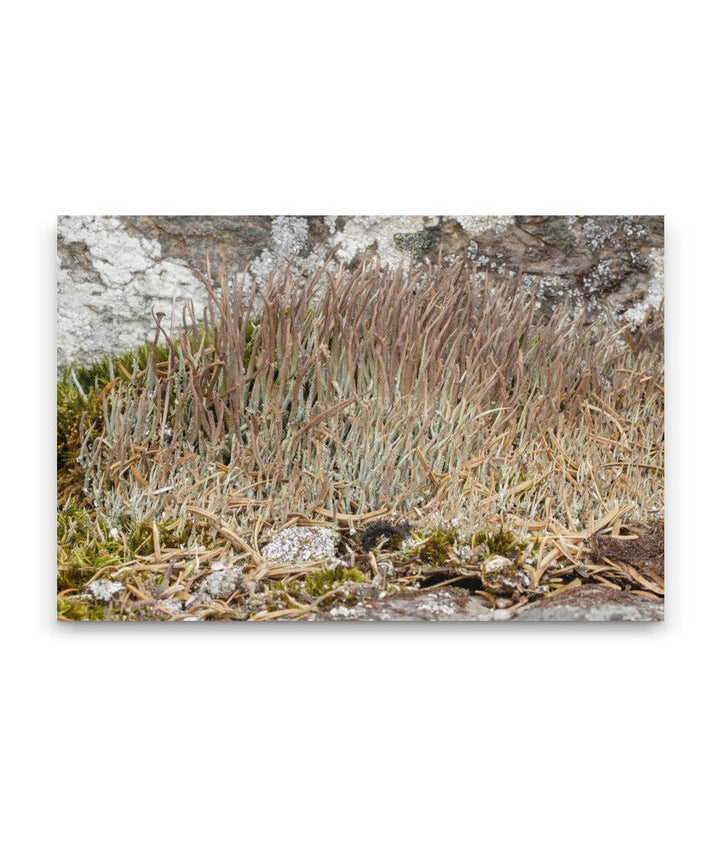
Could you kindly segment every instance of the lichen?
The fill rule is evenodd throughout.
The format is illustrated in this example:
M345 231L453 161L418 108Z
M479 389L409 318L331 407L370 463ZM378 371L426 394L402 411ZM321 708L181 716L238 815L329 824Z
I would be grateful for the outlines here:
M629 322L633 331L637 329L645 320L652 310L659 311L662 305L664 297L664 258L662 250L654 249L648 253L648 260L650 268L650 277L647 287L645 297L626 310L624 314L625 319Z
M163 312L177 324L186 301L194 302L198 318L207 295L206 286L181 258L164 258L160 242L154 238L145 238L133 233L122 218L99 216L63 216L58 218L58 355L61 365L74 361L88 363L106 350L120 351L132 348L153 336L152 323L148 323L152 309ZM73 261L79 256L66 253L69 246L77 247L82 261Z
M502 231L510 226L514 224L514 216L457 216L457 220L465 231L469 234L474 235L489 231L496 233Z
M426 229L418 232L398 233L394 235L394 241L395 245L399 250L412 253L416 256L421 256L431 251L437 242L437 235L431 231Z
M106 604L125 590L125 586L122 582L103 579L98 579L89 583L86 587L86 591L99 603Z
M309 527L293 526L276 534L262 550L263 557L269 562L304 562L334 557L337 533L328 527Z
M328 242L329 248L334 249L336 257L342 262L351 263L357 260L372 247L376 247L376 254L380 261L393 269L400 267L404 260L404 255L397 245L394 237L399 234L414 234L437 226L440 221L437 217L410 216L392 217L369 216L350 217L342 229L333 234Z
M326 253L322 248L315 248L321 251L302 257L308 249L309 227L308 220L302 217L278 216L272 219L270 246L264 248L251 264L249 270L252 277L261 282L265 281L273 272L289 263L295 273L308 272L312 273L320 267L325 259Z

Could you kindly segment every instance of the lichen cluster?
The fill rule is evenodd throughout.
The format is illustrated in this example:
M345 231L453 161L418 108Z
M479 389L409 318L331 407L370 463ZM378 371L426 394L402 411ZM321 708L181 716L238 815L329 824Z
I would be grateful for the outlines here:
M365 269L297 282L289 273L272 277L263 292L221 285L200 322L188 311L185 326L174 339L158 318L154 342L133 353L112 357L90 368L70 370L58 385L58 586L65 618L83 613L87 583L98 575L122 582L126 589L103 610L104 617L265 617L281 610L276 599L282 591L288 617L306 617L317 597L363 597L391 586L424 585L428 569L454 569L491 593L488 561L523 592L545 575L552 587L569 584L563 575L552 581L552 569L575 565L587 539L606 528L663 516L663 403L661 319L639 331L586 324L587 319L564 311L544 320L515 283L476 278L464 265L407 273ZM243 566L242 579L227 598L198 598L202 580L218 560L225 567ZM326 526L332 534L321 552L276 553L269 545L274 533L299 541Z

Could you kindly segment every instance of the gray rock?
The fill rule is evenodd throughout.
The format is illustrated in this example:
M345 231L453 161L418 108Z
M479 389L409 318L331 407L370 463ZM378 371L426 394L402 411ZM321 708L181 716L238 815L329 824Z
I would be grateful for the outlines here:
M218 600L227 600L240 588L242 581L242 570L235 568L217 570L212 572L198 581L193 588L194 594L198 596L192 602Z
M155 329L151 311L162 312L177 325L180 321L183 302L189 300L200 314L207 298L206 286L182 258L165 256L158 240L131 231L125 218L99 217L59 217L58 222L58 276L57 325L58 365L75 360L85 364L108 353L131 350L151 338Z
M277 533L262 549L262 555L267 561L276 563L301 562L334 558L337 533L329 527L316 526L308 527L294 526Z
M335 621L467 621L492 620L492 610L487 607L487 601L480 597L474 597L459 589L442 589L429 592L405 593L378 598L352 606L338 605L329 610L321 619Z
M121 582L102 579L97 579L88 584L85 589L97 602L108 605L113 598L120 595L126 589L125 585Z
M153 337L152 309L179 323L183 301L191 301L199 314L206 301L207 256L214 271L224 270L231 279L247 268L249 277L261 280L279 266L289 264L297 276L313 275L330 256L331 269L342 263L351 268L374 258L393 269L406 262L411 254L420 265L428 258L450 262L464 260L477 267L481 275L522 276L522 283L536 295L539 309L548 312L565 300L575 305L609 313L638 327L663 299L663 217L488 216L322 217L253 217L71 216L58 218L58 366L76 360L83 365L105 354L132 349Z
M556 596L530 604L518 610L512 618L517 621L661 621L664 617L664 606L662 602L649 599L639 595L598 586L582 586Z
M484 598L472 595L459 588L449 588L426 592L404 593L376 598L350 606L337 604L324 615L318 616L314 620L349 621L655 621L663 619L663 604L635 594L620 592L597 586L585 586L549 599L535 602L519 609L505 608L491 609Z

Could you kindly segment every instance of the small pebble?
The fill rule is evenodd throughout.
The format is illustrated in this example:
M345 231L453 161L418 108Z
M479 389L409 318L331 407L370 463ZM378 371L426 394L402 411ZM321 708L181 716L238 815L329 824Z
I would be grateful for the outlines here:
M337 533L329 527L305 527L295 526L284 530L275 535L262 550L263 557L269 561L278 563L310 561L320 559L334 559Z
M91 582L86 586L86 591L94 597L99 602L105 604L109 603L112 598L118 595L125 590L125 585L121 582L99 579Z

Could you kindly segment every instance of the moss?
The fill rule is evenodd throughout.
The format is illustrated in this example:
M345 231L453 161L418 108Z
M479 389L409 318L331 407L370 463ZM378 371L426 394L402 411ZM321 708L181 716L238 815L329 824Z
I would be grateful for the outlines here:
M347 582L361 583L366 582L368 578L356 567L345 568L341 566L335 569L329 570L324 569L307 575L304 579L299 578L283 580L269 584L269 590L278 596L276 607L281 608L285 606L295 607L299 604L310 604L314 599L323 595Z
M61 597L57 597L57 616L65 619L75 621L101 621L105 619L105 607L79 598Z
M458 534L456 528L452 527L448 529L439 528L426 535L413 534L413 538L420 539L418 546L410 551L414 558L421 562L429 565L444 566L454 559L453 549L458 540Z
M123 563L119 554L120 545L115 542L101 542L97 544L84 544L66 551L62 546L58 547L57 586L59 591L71 588L81 588L99 570L110 567L116 567Z
M77 366L72 369L79 384L87 393L99 393L106 384L116 377L127 380L127 375L144 372L149 365L153 365L156 369L161 370L166 366L169 356L169 348L167 344L159 344L155 346L149 342L132 350L111 356L105 357L86 367ZM199 346L202 337L198 336L196 344ZM177 355L177 350L175 346L172 351ZM196 338L191 341L195 344Z
M119 566L129 557L139 553L152 554L154 547L152 522L135 522L129 519L121 521L124 539L111 536L112 523L89 510L83 503L71 497L57 513L57 577L58 591L71 588L80 588L100 569ZM187 545L190 535L190 524L183 518L155 523L158 531L160 548L177 549ZM214 534L195 538L194 542L210 548L216 544L217 538Z
M312 597L319 597L338 585L347 582L363 583L367 581L367 577L356 567L345 568L341 566L334 569L323 569L307 576L305 582L305 591Z
M252 351L258 325L255 321L250 320L247 326L245 339L246 341L244 352L244 362L246 366L248 365Z
M183 520L178 519L167 522L155 522L158 532L160 546L172 549L177 549L186 544L188 539L188 523ZM138 552L147 548L148 553L154 549L153 538L153 529L152 522L143 522L132 525L127 541L128 550L133 553Z
M88 510L76 500L69 500L57 515L57 581L58 591L73 588L81 588L99 569L120 565L123 560L121 554L122 544L109 537L107 524L97 524Z
M80 450L82 431L92 430L94 424L100 414L100 406L97 396L91 393L84 396L74 384L63 381L57 383L56 403L57 425L57 463L58 471L64 471L74 466Z
M501 527L497 532L489 532L485 529L481 530L473 535L470 540L471 548L484 547L483 551L486 555L503 557L515 560L520 558L530 542L526 539L522 540L517 538L512 532Z
M57 534L58 542L65 540L71 536L86 537L90 532L91 522L92 524L90 513L84 505L75 499L70 499L62 509L58 510L57 517Z

